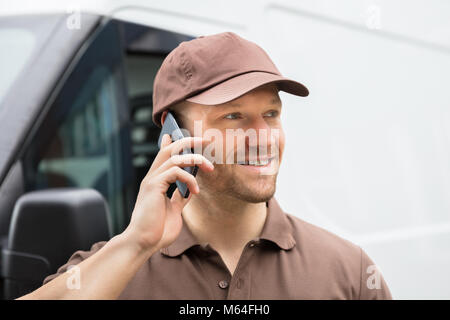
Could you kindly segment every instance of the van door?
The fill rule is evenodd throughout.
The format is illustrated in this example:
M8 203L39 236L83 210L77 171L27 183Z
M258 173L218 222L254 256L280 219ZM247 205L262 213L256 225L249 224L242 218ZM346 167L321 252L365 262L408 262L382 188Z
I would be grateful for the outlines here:
M97 189L105 198L109 206L114 234L121 232L127 224L132 203L134 174L131 163L131 155L127 90L123 63L124 59L119 24L114 21L108 21L95 33L86 45L85 51L79 53L78 59L40 127L33 137L23 156L23 163L26 191L60 187L80 187Z

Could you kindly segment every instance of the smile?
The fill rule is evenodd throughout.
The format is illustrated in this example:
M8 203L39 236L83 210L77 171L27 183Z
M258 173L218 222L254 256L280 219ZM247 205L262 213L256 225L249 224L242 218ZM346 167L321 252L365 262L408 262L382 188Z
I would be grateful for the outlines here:
M246 166L255 166L259 167L262 166L266 166L270 164L272 160L272 158L268 158L270 159L263 159L251 161L238 162L239 165Z

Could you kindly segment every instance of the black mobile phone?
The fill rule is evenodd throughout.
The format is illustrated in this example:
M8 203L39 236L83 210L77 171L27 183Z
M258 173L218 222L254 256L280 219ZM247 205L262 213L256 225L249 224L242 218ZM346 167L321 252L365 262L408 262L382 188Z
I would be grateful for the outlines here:
M175 118L172 113L168 112L165 119L158 141L158 147L161 148L161 143L163 135L167 133L171 136L173 142L186 137L190 136L189 132L185 129L180 129L180 128ZM182 197L187 198L189 195L189 190L186 184L182 182L177 180L176 185L178 189L182 196ZM198 166L191 166L189 167L183 167L182 169L193 175L195 177L198 170ZM183 148L182 154L192 154L193 152L191 148Z

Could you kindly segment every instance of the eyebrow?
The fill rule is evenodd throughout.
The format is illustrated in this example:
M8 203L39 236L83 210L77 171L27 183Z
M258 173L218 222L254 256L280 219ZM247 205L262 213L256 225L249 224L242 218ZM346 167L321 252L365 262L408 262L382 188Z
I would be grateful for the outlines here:
M274 99L270 100L269 105L281 105L281 99L277 98L272 98ZM239 103L236 102L232 102L227 105L229 106L238 107L243 106Z

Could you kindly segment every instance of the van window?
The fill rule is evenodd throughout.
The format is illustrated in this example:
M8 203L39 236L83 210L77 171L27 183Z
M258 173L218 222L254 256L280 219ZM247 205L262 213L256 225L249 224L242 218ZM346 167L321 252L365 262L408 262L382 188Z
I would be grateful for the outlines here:
M108 204L115 234L121 232L128 223L130 212L131 198L134 193L132 189L134 174L131 163L131 153L129 131L127 89L124 75L122 49L116 23L110 22L95 38L76 66L56 99L38 132L34 138L24 157L24 169L27 191L59 187L72 187L93 188L102 193Z

